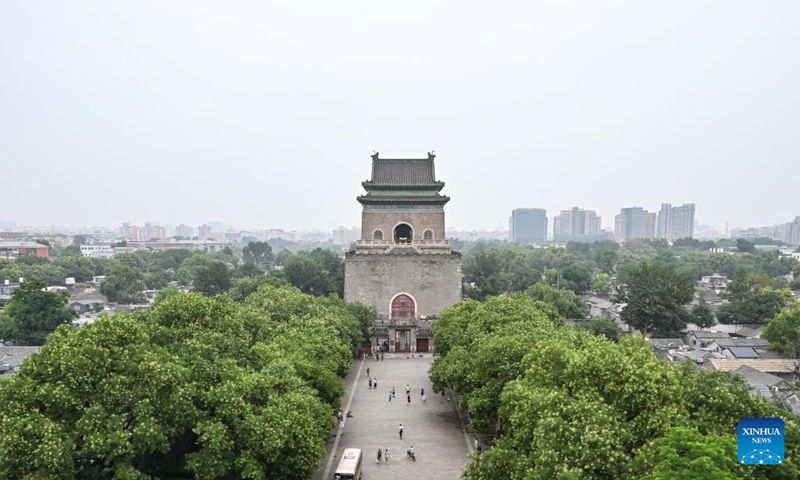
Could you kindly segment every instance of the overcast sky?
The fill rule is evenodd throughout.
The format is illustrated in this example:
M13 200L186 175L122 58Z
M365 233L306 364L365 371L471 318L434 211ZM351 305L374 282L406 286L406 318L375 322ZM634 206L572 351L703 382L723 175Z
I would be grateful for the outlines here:
M792 220L800 210L800 1L516 1L345 1L134 1L124 2L4 1L0 12L0 219L35 224L118 226L122 222L200 223L216 219L249 228L327 228L360 224L360 182L369 177L373 149L383 157L422 157L435 149L437 177L446 182L448 228L494 230L517 207L543 207L551 214L576 206L597 211L608 228L621 207L638 206L657 212L661 203L697 203L697 220L719 227L768 225Z

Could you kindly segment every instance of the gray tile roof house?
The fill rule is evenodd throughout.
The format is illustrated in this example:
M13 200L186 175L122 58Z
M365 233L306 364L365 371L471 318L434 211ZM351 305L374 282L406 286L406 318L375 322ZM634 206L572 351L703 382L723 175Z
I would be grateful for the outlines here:
M0 345L0 376L5 376L19 370L24 360L40 351L42 347L36 346L12 346Z
M667 349L672 348L681 348L684 344L683 340L678 338L651 338L647 341L655 348Z
M684 339L686 344L694 348L703 348L708 346L713 341L717 339L722 339L731 337L728 333L712 331L698 330L686 332Z
M796 415L800 415L800 401L798 397L799 390L795 389L789 382L775 375L770 374L749 366L743 365L730 373L737 374L743 377L753 393L770 401L779 401L785 405L790 411Z

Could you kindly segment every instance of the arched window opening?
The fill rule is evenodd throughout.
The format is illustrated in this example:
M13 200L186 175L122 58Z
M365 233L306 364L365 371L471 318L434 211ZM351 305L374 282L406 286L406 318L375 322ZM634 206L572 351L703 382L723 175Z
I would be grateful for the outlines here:
M413 318L415 315L415 302L409 295L401 294L393 299L391 305L391 318Z
M379 229L378 229L374 231L373 235L373 239L376 240L383 240L383 231Z
M433 231L431 230L425 230L423 234L423 240L433 240L434 238Z
M411 226L405 223L401 223L395 227L394 232L394 239L396 243L411 243L413 239L413 232Z

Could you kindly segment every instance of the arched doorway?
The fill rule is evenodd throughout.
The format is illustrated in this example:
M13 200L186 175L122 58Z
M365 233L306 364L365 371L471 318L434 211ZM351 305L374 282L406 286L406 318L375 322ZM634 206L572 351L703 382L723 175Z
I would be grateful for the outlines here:
M391 318L415 318L415 302L411 297L405 294L399 294L391 301Z
M410 352L414 341L414 336L412 331L413 325L413 320L416 314L415 301L410 295L401 293L395 296L391 302L391 322L394 325L391 331L393 337L390 343L390 351L401 353Z
M394 239L396 243L411 243L413 239L413 231L410 225L405 223L401 223L396 226L394 230Z

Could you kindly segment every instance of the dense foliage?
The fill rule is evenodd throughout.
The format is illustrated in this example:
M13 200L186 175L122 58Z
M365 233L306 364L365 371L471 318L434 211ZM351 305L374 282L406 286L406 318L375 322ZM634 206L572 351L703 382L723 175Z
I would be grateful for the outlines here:
M685 306L693 300L695 282L686 276L676 272L672 269L659 264L643 264L631 271L626 287L619 292L618 301L624 304L620 316L629 325L645 333L645 335L667 336L675 334L685 328L691 317Z
M453 388L459 393L460 406L471 411L473 423L479 429L499 427L500 435L493 448L472 459L464 475L469 480L520 479L705 479L791 479L800 475L796 461L800 448L800 430L795 420L761 399L750 394L743 384L726 373L699 371L689 361L679 366L659 360L641 337L626 338L614 343L581 328L566 327L552 307L523 296L491 298L485 302L466 301L448 309L434 325L435 340L439 354L429 372L436 389ZM736 424L741 417L783 417L786 423L786 462L764 470L741 466L736 461Z
M316 299L290 287L264 284L237 303L225 295L210 298L195 294L172 293L162 298L151 312L105 317L83 328L61 327L52 334L42 352L28 360L14 377L0 385L0 479L69 479L222 478L277 479L308 478L324 453L324 442L330 431L332 416L344 391L341 379L349 369L356 348L364 338L365 318L371 319L368 309L333 298Z
M47 336L62 325L69 324L77 315L67 304L68 293L46 291L44 282L37 279L31 279L26 281L12 293L11 298L3 310L0 310L0 339L12 342L17 345L27 345L38 346L44 344Z
M736 252L736 242L725 240L715 242L692 239L678 239L671 245L664 240L631 240L622 245L609 241L590 243L569 243L565 249L553 248L538 248L496 242L464 244L464 297L481 300L493 295L510 294L528 289L535 284L543 282L560 289L570 290L578 294L590 291L603 295L613 294L618 285L627 283L632 272L645 262L670 268L679 274L698 282L703 275L720 274L732 279L741 279L753 275L775 279L794 271L796 280L791 284L781 279L771 286L776 289L788 287L800 289L800 263L791 257L783 256L778 251L763 251L747 248ZM723 248L727 251L711 251L712 248ZM768 317L761 317L762 322Z
M785 355L796 360L800 360L800 305L795 305L793 309L784 311L778 314L773 318L769 320L767 325L763 331L761 337L769 341L772 348Z

